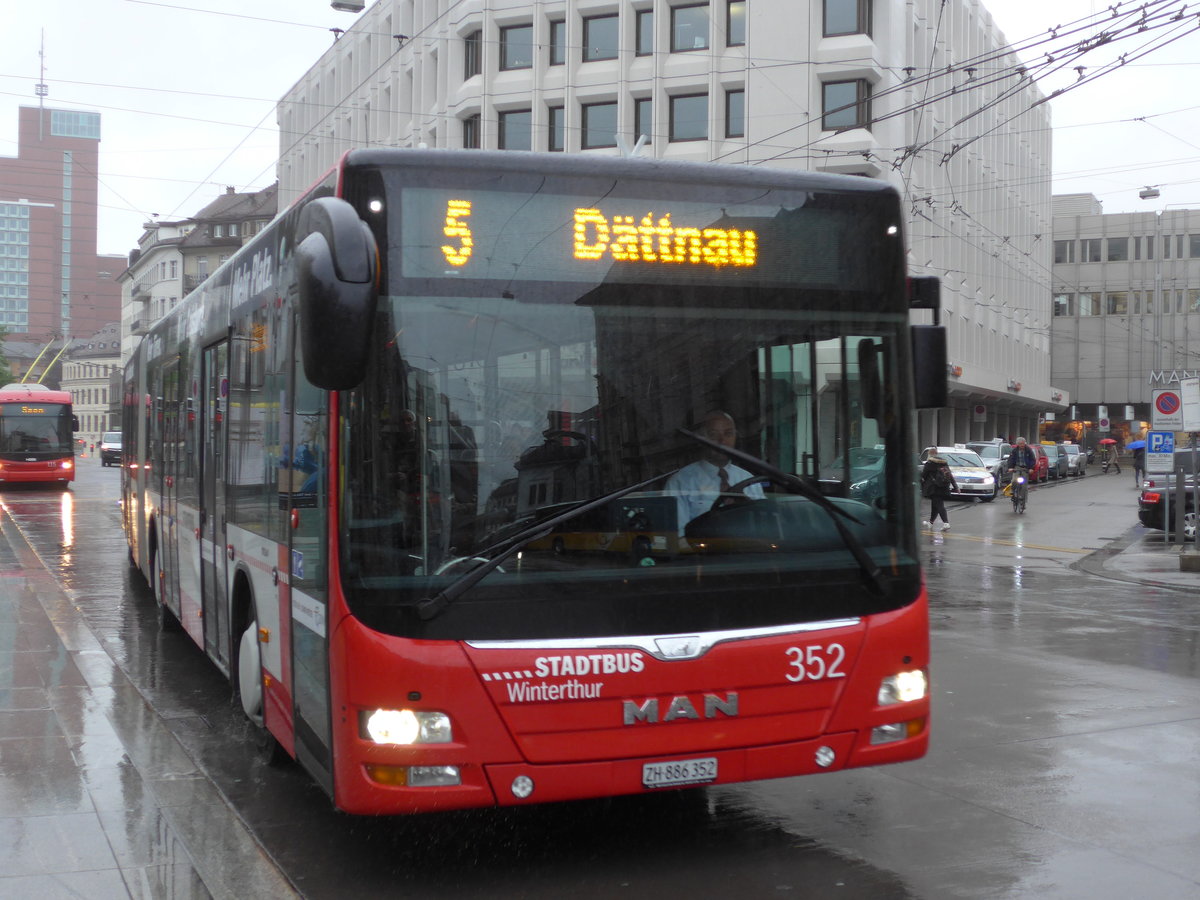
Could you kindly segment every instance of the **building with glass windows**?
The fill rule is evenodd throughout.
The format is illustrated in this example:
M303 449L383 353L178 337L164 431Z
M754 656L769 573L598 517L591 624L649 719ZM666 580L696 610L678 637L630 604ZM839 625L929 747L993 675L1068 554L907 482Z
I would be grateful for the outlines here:
M942 278L941 320L949 328L951 407L921 415L921 439L936 444L1035 431L1039 414L1067 408L1069 395L1050 379L1051 261L1050 134L1048 106L979 0L913 0L904 4L865 0L378 0L357 19L278 103L280 203L289 204L351 148L368 146L475 148L614 154L825 171L889 180L905 198L912 272Z
M122 267L123 257L101 256L96 253L100 118L96 112L21 106L18 119L17 157L0 157L0 324L16 339L39 341L91 334L118 317L120 292L115 279Z
M1053 381L1071 393L1078 421L1096 421L1105 406L1116 436L1137 434L1150 419L1153 390L1177 386L1178 379L1200 373L1200 209L1165 209L1132 213L1104 214L1099 200L1089 193L1054 196L1053 324L1051 333Z

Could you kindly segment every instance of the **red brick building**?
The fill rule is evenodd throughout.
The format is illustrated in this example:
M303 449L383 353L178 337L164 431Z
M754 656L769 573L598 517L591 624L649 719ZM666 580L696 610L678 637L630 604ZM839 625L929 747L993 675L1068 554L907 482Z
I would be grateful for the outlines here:
M19 111L18 156L0 158L0 324L15 338L43 342L55 337L90 335L120 317L120 290L116 277L124 267L123 257L100 256L96 253L100 115L94 112L22 106Z

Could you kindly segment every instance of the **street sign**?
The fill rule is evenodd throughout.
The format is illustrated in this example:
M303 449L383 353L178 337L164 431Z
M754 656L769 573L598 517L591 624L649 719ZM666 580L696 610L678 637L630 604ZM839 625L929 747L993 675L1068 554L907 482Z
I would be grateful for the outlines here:
M1174 432L1152 431L1146 434L1145 471L1149 474L1166 474L1173 471L1174 461Z
M973 404L973 422L979 423L987 421L987 407L983 404Z
M1196 377L1180 379L1179 386L1182 409L1182 426L1181 430L1191 432L1200 431L1200 378Z
M1156 389L1152 391L1152 427L1157 431L1183 431L1183 403L1180 390L1172 388Z

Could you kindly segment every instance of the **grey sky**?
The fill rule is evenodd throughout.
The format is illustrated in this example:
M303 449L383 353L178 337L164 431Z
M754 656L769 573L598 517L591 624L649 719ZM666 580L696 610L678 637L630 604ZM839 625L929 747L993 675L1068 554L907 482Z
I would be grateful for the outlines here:
M125 253L134 246L149 215L186 216L212 200L229 184L246 191L271 184L278 150L274 104L334 40L329 28L350 26L356 16L332 10L323 0L62 0L5 5L4 61L0 66L0 156L16 154L17 106L36 104L41 32L45 32L48 103L102 113L100 252ZM1173 44L1053 100L1055 192L1093 192L1111 212L1200 204L1200 104L1188 88L1200 66L1199 3L1175 0L1172 8L1192 11ZM1109 4L1085 0L993 0L987 5L1010 41L1018 44L1051 29L1109 9ZM1132 56L1143 41L1135 38L1103 46L1083 59L1088 76L1123 52ZM1071 67L1042 87L1046 92L1078 81L1079 74ZM1137 190L1148 184L1162 186L1160 199L1140 201ZM1031 66L1049 43L1025 55Z

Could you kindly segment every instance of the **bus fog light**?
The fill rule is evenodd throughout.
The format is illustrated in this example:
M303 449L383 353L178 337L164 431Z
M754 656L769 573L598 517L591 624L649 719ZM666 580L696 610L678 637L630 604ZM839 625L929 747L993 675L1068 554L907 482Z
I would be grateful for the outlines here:
M411 766L408 770L408 783L410 787L456 786L461 784L460 772L458 766Z
M882 680L877 699L878 705L883 706L923 699L927 693L927 678L924 670L913 670L886 677Z
M820 746L815 753L815 761L818 766L823 768L827 768L833 764L836 758L836 753L830 746Z
M511 786L511 791L514 796L519 799L526 799L533 793L534 787L534 781L528 776L524 775L520 775L513 779Z
M886 724L872 729L870 740L870 745L880 745L918 736L924 728L924 719L916 719L903 722Z
M395 710L378 709L373 711L362 711L361 732L375 743L402 745L448 743L452 741L452 729L449 716L442 712L431 711Z

